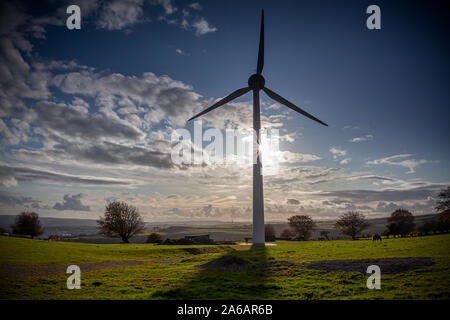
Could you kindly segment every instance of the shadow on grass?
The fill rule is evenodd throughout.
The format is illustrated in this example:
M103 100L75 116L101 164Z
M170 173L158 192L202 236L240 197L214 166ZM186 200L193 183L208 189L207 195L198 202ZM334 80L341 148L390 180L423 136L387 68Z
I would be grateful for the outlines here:
M228 254L233 255L246 260L252 263L253 267L245 271L230 271L208 270L203 269L192 266L186 267L196 269L189 276L189 277L173 287L155 292L151 298L162 299L211 300L218 299L270 299L274 297L279 288L274 281L269 278L269 269L257 266L274 260L269 256L267 247L250 247L249 249L243 250L238 250ZM204 261L197 264L202 264L208 261Z

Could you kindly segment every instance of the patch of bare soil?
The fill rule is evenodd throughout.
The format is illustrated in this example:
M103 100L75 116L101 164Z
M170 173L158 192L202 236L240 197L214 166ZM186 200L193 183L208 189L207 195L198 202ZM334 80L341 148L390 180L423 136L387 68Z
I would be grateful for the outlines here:
M60 273L65 275L68 265L41 265L19 264L0 264L0 277L5 278L32 277L39 277L48 276ZM82 271L88 271L114 267L129 266L146 263L172 263L179 262L179 260L163 260L159 261L112 261L83 264L78 265Z
M250 269L254 265L247 260L231 255L225 255L218 258L201 265L195 266L202 269L210 270L231 271L244 271Z
M287 267L299 267L303 266L303 264L298 262L290 261L269 261L271 262L266 262L256 265L257 268L263 268L282 267L280 266Z
M320 270L328 272L336 272L340 271L349 272L360 272L366 275L367 267L371 265L379 265L382 274L393 274L402 273L421 268L433 265L434 263L432 258L424 257L416 257L414 258L395 258L373 259L351 260L339 260L317 261L311 262L305 266L309 269Z
M282 267L280 266L289 267L300 267L303 265L301 263L292 261L272 261L254 264L246 260L236 256L230 255L225 255L202 265L197 265L196 267L209 270L230 271L245 271L251 268L263 268Z

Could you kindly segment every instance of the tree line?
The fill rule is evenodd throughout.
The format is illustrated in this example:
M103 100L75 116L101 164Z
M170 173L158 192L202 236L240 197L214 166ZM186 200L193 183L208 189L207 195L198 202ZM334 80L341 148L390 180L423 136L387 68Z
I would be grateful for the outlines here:
M438 193L437 205L435 208L438 214L434 219L424 223L417 228L418 235L425 235L431 233L437 233L448 232L450 229L450 186ZM382 234L388 237L392 237L409 235L416 230L415 218L412 213L404 209L396 209L387 219L386 229ZM338 218L333 227L343 235L350 236L354 241L365 230L370 227L370 223L365 216L358 212L353 211L349 211ZM309 215L298 215L288 218L289 229L285 229L280 236L283 239L306 240L310 239L313 231L317 229L317 225ZM272 241L276 238L274 226L266 225L266 241ZM331 232L327 230L321 230L320 234L322 238L329 240L328 234Z
M106 204L104 215L96 221L100 233L109 237L119 237L123 243L129 243L130 238L145 230L145 224L137 208L124 202L114 201ZM450 231L450 186L438 193L438 200L435 208L438 213L435 219L427 222L418 227L417 231L422 234ZM357 239L360 234L370 226L369 221L360 212L350 211L340 216L333 226L344 235L349 236L353 239ZM384 236L406 236L415 230L414 215L405 209L397 209L388 218ZM308 240L317 226L314 220L308 215L296 215L288 219L289 229L284 230L281 234L281 238L300 240ZM32 212L22 212L16 217L15 222L11 227L14 234L26 235L32 238L44 234L44 229L40 222L38 213ZM265 225L266 241L272 241L276 239L274 226ZM154 233L148 236L147 242L159 243L163 240L159 234ZM323 238L329 239L327 230L322 230L320 233Z

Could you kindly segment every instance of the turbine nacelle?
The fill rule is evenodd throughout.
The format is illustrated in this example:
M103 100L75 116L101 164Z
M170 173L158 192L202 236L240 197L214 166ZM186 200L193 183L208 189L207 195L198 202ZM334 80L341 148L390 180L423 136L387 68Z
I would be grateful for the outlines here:
M249 89L254 90L260 90L264 88L265 84L265 80L263 76L259 74L256 73L256 74L251 75L248 80L248 85Z

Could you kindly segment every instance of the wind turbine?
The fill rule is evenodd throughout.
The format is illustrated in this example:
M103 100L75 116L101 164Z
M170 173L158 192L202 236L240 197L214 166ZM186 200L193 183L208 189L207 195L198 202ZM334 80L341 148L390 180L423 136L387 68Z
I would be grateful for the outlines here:
M260 147L260 104L259 91L262 90L272 99L309 118L323 125L328 126L328 125L295 105L282 97L273 91L265 87L265 79L261 74L263 69L264 61L264 10L262 10L259 48L257 64L257 72L249 77L248 82L248 86L237 90L188 120L190 121L207 113L245 94L251 90L253 91L253 125L256 135L256 148L254 148L256 155L256 163L253 164L253 226L252 230L253 236L253 245L258 246L265 246L264 205L263 194L263 182L261 172L262 166L259 145Z

